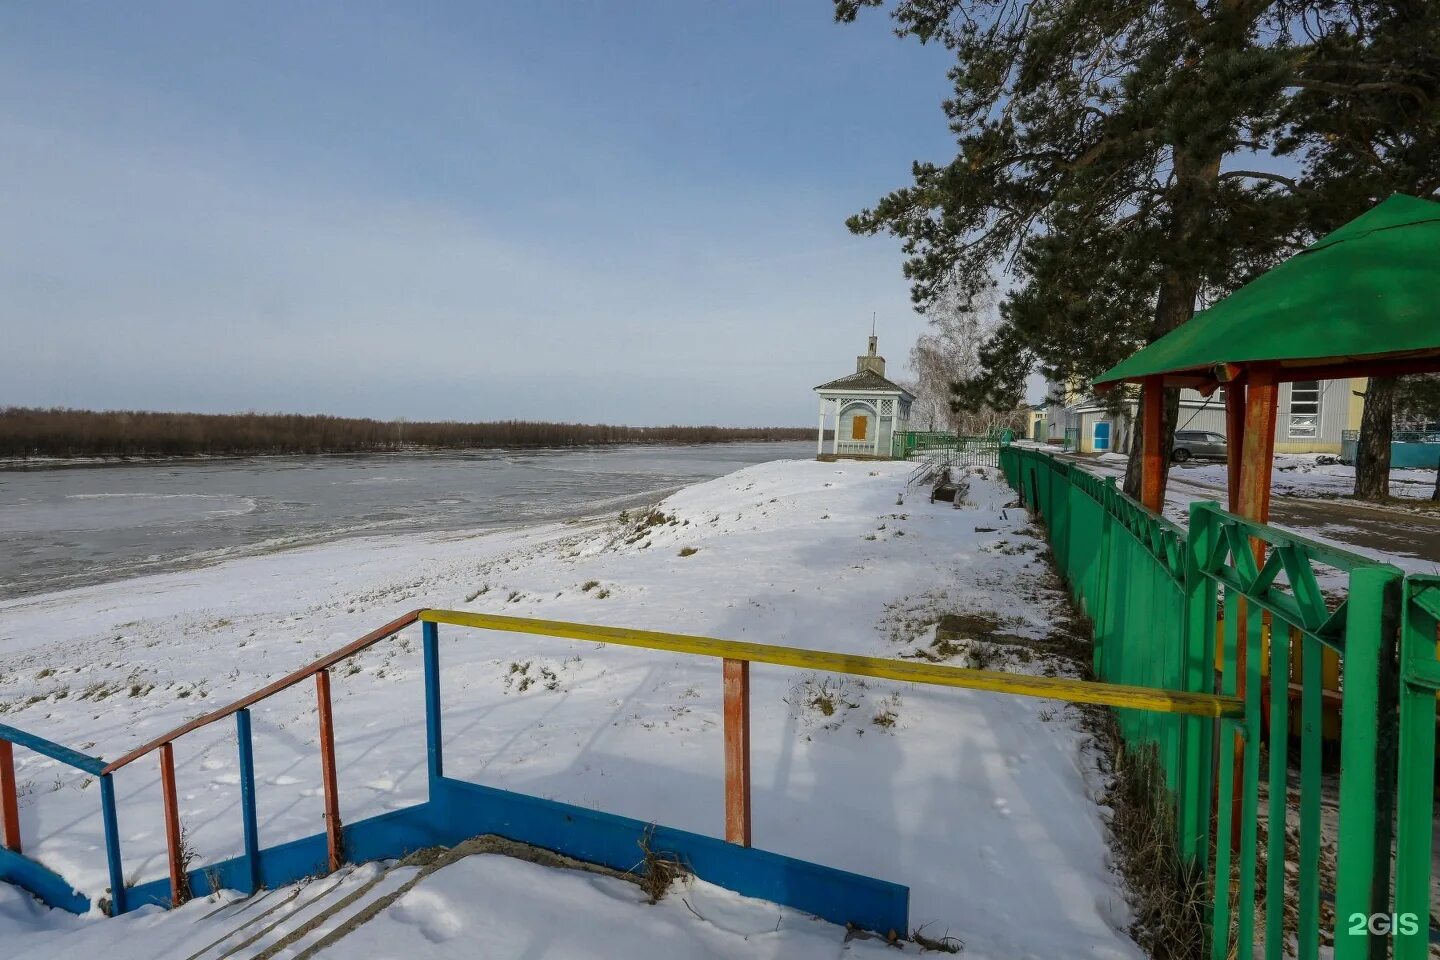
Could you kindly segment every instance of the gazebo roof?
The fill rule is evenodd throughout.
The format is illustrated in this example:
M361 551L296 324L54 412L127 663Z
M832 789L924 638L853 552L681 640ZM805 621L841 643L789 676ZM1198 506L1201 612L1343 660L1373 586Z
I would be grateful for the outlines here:
M1275 364L1279 380L1394 374L1440 369L1440 203L1397 194L1308 247L1099 376L1094 385L1102 391L1120 382L1161 375L1168 386L1209 386L1232 377L1234 367L1260 363Z
M815 387L816 391L872 391L898 393L911 396L909 391L872 370L867 369Z

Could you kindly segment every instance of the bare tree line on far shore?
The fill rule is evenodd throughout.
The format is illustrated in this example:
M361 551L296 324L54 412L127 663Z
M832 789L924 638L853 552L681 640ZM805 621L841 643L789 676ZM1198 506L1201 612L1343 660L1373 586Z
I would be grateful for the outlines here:
M708 426L641 427L514 420L469 423L459 422L382 421L319 415L243 413L211 414L0 407L0 458L152 457L379 452L410 449L523 448L649 443L679 444L748 441L812 440L813 428L747 428Z

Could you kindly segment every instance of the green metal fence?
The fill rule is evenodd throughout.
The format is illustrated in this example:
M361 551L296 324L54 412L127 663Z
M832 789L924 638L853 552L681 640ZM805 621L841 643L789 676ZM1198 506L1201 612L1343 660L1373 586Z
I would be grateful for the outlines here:
M1432 910L1432 852L1435 790L1437 696L1440 686L1440 577L1413 575L1405 580L1401 653L1399 721L1399 774L1396 823L1395 924L1399 926L1412 918L1420 918L1422 931ZM1397 938L1395 960L1420 960L1428 955L1426 938L1413 936Z
M921 454L942 461L946 466L955 467L983 466L1000 467L999 454L1001 448L1007 441L999 435L971 436L959 436L950 433L905 431L894 434L892 449L892 456L897 459L908 459Z
M1410 758L1402 788L1397 907L1390 904L1392 817L1396 781L1395 662L1402 589L1399 569L1241 519L1208 502L1191 504L1187 531L1154 514L1106 481L1039 451L1007 446L1000 454L1005 476L1047 530L1056 564L1078 606L1093 622L1096 674L1105 681L1245 696L1245 716L1217 722L1138 711L1116 711L1127 747L1153 750L1171 796L1178 848L1186 859L1209 871L1212 887L1211 956L1317 959L1328 936L1338 959L1385 956L1393 939L1399 957L1424 956L1429 938L1429 826L1433 800L1435 691L1440 684L1435 627L1440 611L1440 577L1405 581L1407 626L1406 694L1401 756ZM1338 804L1322 791L1322 652L1328 648L1341 656L1341 723ZM1320 857L1331 838L1336 852L1333 870ZM1406 910L1419 916L1413 931L1400 922ZM1333 920L1327 923L1321 908L1333 901ZM1321 815L1327 805L1336 811L1331 825ZM1292 915L1273 906L1289 902ZM1335 876L1333 894L1323 878Z

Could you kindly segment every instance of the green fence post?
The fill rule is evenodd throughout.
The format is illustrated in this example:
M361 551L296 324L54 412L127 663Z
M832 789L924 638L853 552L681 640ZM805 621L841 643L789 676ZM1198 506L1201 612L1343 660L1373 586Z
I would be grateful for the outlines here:
M1214 684L1214 652L1217 599L1217 583L1204 572L1218 539L1215 512L1219 505L1209 502L1192 502L1189 508L1188 533L1186 543L1183 690L1195 692L1212 692ZM1180 849L1182 856L1203 870L1207 862L1212 784L1212 745L1214 722L1200 718L1188 718L1182 729L1182 756L1179 804Z
M1244 743L1241 796L1240 847L1237 856L1239 877L1236 912L1236 960L1249 960L1253 956L1258 854L1258 787L1261 740L1263 609L1254 602L1245 604L1245 613L1240 642L1246 644Z
M1211 960L1227 960L1229 952L1232 900L1231 868L1233 855L1232 836L1235 743L1236 737L1243 728L1243 722L1224 720L1219 723L1218 768L1218 801L1215 836L1215 862L1213 874L1211 924ZM1223 599L1224 627L1221 639L1222 653L1221 693L1234 696L1238 688L1235 668L1238 643L1244 641L1239 625L1238 592L1227 588Z
M1372 913L1388 913L1390 848L1394 783L1385 784L1387 770L1393 769L1384 753L1393 746L1393 730L1386 731L1386 696L1381 683L1395 675L1384 664L1394 656L1396 613L1399 589L1399 571L1391 567L1359 567L1351 573L1343 661L1343 688L1337 858L1335 960L1387 956L1389 936L1370 935L1368 921ZM1361 932L1353 933L1356 917L1362 918Z
M1110 601L1113 528L1113 513L1115 477L1107 477L1099 498L1102 520L1096 596L1093 602L1092 623L1093 644L1092 665L1097 678L1106 679L1105 645L1108 634L1106 620Z
M1415 577L1405 579L1401 647L1399 774L1396 823L1395 912L1397 916L1395 960L1425 960L1429 955L1429 924L1432 859L1436 733L1436 691L1440 686L1440 665L1436 659L1437 615L1419 600L1421 592L1432 591L1431 596L1440 595L1440 579Z

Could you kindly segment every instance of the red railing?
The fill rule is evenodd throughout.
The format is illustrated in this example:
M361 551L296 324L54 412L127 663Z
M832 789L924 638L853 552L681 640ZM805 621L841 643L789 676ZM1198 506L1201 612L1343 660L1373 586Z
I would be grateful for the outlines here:
M439 623L622 645L721 659L723 667L723 695L725 778L725 840L748 847L752 841L749 699L749 665L754 662L885 679L1210 717L1236 716L1244 709L1237 698L1049 677L1039 677L685 635L497 615L428 609L413 611L233 703L185 723L113 761L101 771L105 776L159 750L172 902L176 906L187 897L172 744L182 736L226 717L240 715L242 758L249 756L248 707L314 676L315 680L329 868L335 871L343 861L342 830L338 795L329 670L336 664L420 621L426 625L427 734L433 774L439 775L438 669L435 664L435 628ZM242 799L247 831L247 850L253 863L256 854L253 775L242 760Z
M329 676L329 669L336 664L416 623L422 611L416 609L235 702L190 721L140 746L107 765L102 772L108 775L158 750L160 754L160 768L172 905L177 906L185 900L188 890L182 851L182 839L172 745L179 738L202 727L236 714L256 703L296 685L313 676L315 680L329 868L333 871L343 862L342 829L339 807Z

